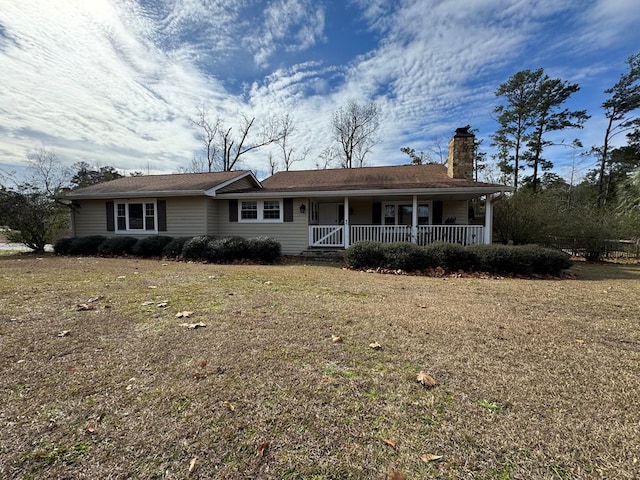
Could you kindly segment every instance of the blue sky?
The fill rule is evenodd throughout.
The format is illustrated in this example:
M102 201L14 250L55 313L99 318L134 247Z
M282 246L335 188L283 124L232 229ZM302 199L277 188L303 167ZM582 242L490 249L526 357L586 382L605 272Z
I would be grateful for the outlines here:
M569 107L586 109L592 117L581 131L564 132L557 140L580 138L586 147L601 143L606 123L600 106L606 97L603 91L614 84L626 68L625 59L640 50L640 2L633 0L197 0L151 1L0 0L0 169L19 170L29 149L51 149L67 166L82 160L96 166L112 166L124 172L169 173L190 167L193 158L202 155L197 133L190 123L200 105L232 127L242 114L256 117L258 122L289 112L297 127L291 143L299 153L308 148L309 156L292 168L315 168L319 153L331 144L331 114L351 100L378 103L381 110L380 142L369 156L369 165L396 165L410 160L398 150L405 145L426 152L445 146L456 127L472 124L486 138L498 127L490 114L497 103L494 90L518 70L544 68L548 75L581 84ZM557 164L556 171L568 178L575 159L577 177L585 173L596 160L579 156L569 148L548 149L545 156ZM242 166L266 176L268 148L244 158Z

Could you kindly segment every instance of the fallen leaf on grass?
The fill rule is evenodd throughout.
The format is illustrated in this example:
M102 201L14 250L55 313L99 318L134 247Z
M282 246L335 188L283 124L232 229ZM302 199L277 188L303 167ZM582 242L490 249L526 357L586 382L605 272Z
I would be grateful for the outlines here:
M178 326L181 326L190 329L195 329L208 326L206 324L202 322L197 322L199 323L190 323L192 324L186 323L182 323Z
M407 479L406 475L401 472L397 471L391 471L387 477L387 480L407 480Z
M382 348L381 344L380 344L376 341L373 342L369 344L369 348L376 350L381 350Z
M343 340L341 336L333 335L332 336L332 342L335 343L341 343Z
M200 368L205 368L207 366L208 362L207 360L201 360L198 365L199 365Z
M157 304L157 307L160 308L166 308L168 306L168 302L161 302Z
M89 434L93 434L95 433L97 428L95 424L90 424L85 427L85 432Z
M196 469L197 467L198 457L193 457L195 458L192 458L189 464L189 468L188 471L189 473L193 473Z
M188 318L195 312L189 311L181 311L183 312L178 312L176 315L177 318Z
M425 387L428 388L432 388L439 384L437 382L431 375L423 371L422 371L417 374L416 380Z
M397 445L394 441L386 439L383 439L383 442L395 450L397 446Z
M442 459L443 457L442 455L424 454L420 457L422 461L426 463L438 461Z
M68 330L64 330L57 334L58 337L65 337L70 335L70 331Z
M256 456L262 457L263 456L265 451L268 447L269 446L269 442L263 442L258 448L256 454Z
M225 407L230 411L235 411L235 407L232 403L228 401L225 401L221 404Z

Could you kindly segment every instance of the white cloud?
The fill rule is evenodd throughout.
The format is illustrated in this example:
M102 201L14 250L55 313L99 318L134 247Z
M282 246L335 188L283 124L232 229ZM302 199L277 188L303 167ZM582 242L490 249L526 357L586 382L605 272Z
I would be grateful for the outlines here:
M49 2L45 0L0 1L0 61L3 73L3 87L0 91L0 147L5 164L18 164L29 147L49 146L70 163L81 160L133 170L172 171L189 164L200 147L188 119L202 104L214 115L234 121L242 111L262 119L288 111L297 121L296 145L313 149L307 163L295 166L313 168L318 154L331 142L330 115L349 100L379 102L383 115L381 134L384 142L376 147L370 163L379 164L404 161L398 149L406 144L418 148L430 140L449 136L456 127L469 123L489 133L493 125L490 115L496 87L519 69L543 67L554 75L586 85L580 101L597 109L602 100L601 94L624 70L621 45L634 45L635 26L640 19L640 4L635 0L590 0L584 4L567 0L486 0L474 2L463 0L353 0L348 4L303 0L240 1L170 0L138 3L95 0L88 2ZM337 65L324 56L324 49L335 48L329 35L336 29L336 8L361 13L340 28L364 27L370 30L359 38L374 41L358 49L362 54ZM246 160L245 167L264 168L266 150ZM596 135L598 128L585 128L585 135ZM605 53L615 51L615 63Z

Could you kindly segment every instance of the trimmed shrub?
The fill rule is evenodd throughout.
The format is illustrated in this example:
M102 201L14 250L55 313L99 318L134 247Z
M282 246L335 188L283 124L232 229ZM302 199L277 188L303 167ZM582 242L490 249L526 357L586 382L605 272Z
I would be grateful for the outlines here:
M65 237L57 240L56 241L53 246L54 253L58 255L68 255L72 245L74 239L71 237Z
M91 236L79 237L72 239L71 245L69 249L68 254L73 255L96 255L98 248L107 237L100 235L93 235Z
M216 253L220 262L231 262L235 260L250 259L251 257L249 246L249 242L245 238L237 236L227 237L214 240L217 244L215 248Z
M206 236L198 236L190 239L186 241L182 250L182 254L183 258L187 259L198 260L203 260L205 259L209 241L212 239Z
M172 237L164 236L149 236L138 240L132 249L132 253L137 256L145 258L154 257L162 257L163 249L172 239Z
M191 237L178 237L174 238L163 247L162 255L167 257L172 258L181 256L185 245L187 241L191 240Z
M489 245L474 245L467 248L477 256L476 270L502 274L521 274L525 275L536 274L558 275L564 270L570 268L571 263L567 255L559 251L533 245L521 246Z
M447 271L453 272L460 270L468 271L472 269L477 262L476 257L473 252L458 244L454 244L442 242L437 242L424 247L426 253L430 260L428 266L435 267L440 267Z
M384 267L386 263L386 258L385 251L381 243L366 241L358 242L348 247L345 251L345 259L348 265L354 268L360 269L365 268L375 268Z
M569 255L561 251L553 249L541 247L536 245L527 245L527 246L518 247L522 254L527 258L530 263L532 273L546 275L558 275L564 270L569 269L572 265Z
M267 263L274 263L281 255L281 244L276 240L265 237L254 238L248 239L248 247L250 258L250 260Z
M129 236L115 236L106 238L97 248L97 253L101 255L113 255L117 256L132 253L132 249L138 240L137 238Z
M398 242L385 245L383 250L385 255L385 268L400 269L408 272L415 271L420 271L432 265L429 257L425 249L415 244L407 242Z

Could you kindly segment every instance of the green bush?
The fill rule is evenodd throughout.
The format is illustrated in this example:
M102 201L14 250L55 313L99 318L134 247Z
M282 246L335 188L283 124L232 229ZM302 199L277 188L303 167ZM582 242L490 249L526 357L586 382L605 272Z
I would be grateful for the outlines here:
M272 263L276 261L281 255L281 244L276 240L265 237L254 238L248 239L248 249L251 260L259 262Z
M186 259L197 260L204 260L206 256L207 247L209 242L211 238L207 236L198 236L190 239L186 241L182 250L182 257Z
M467 248L477 257L476 270L500 274L519 274L526 275L535 274L558 275L564 270L570 268L571 263L567 255L560 251L532 245L518 246L494 245L474 245Z
M367 268L377 268L384 267L386 263L386 258L385 251L382 244L377 242L363 241L352 245L345 250L345 259L348 265L354 268L360 269Z
M175 258L181 256L185 245L192 237L178 237L174 238L163 247L162 255L171 258Z
M156 257L162 257L164 247L172 240L172 237L164 236L149 236L138 240L132 249L132 254L143 258Z
M97 253L101 255L113 255L117 256L132 253L132 249L138 240L137 238L129 236L115 236L106 238L97 248Z
M533 245L519 247L520 253L524 255L528 260L531 266L531 272L535 274L550 275L559 275L562 271L570 268L572 264L569 255L559 250L541 247Z
M472 269L477 262L476 257L473 252L458 244L447 243L443 242L437 242L424 247L429 258L428 267L440 267L447 271L460 271L458 270L468 271Z
M68 255L72 245L74 238L70 237L65 237L57 239L53 246L54 253L58 255Z
M385 268L398 269L406 271L421 271L428 267L433 266L432 261L424 248L413 243L405 242L398 242L385 245L383 249L385 256Z
M235 260L250 259L249 242L245 238L237 236L215 239L209 244L215 244L210 246L214 258L207 258L208 261L215 262L231 262Z
M73 255L96 255L98 248L107 237L100 235L93 235L89 236L73 238L71 245L69 249L68 254Z

